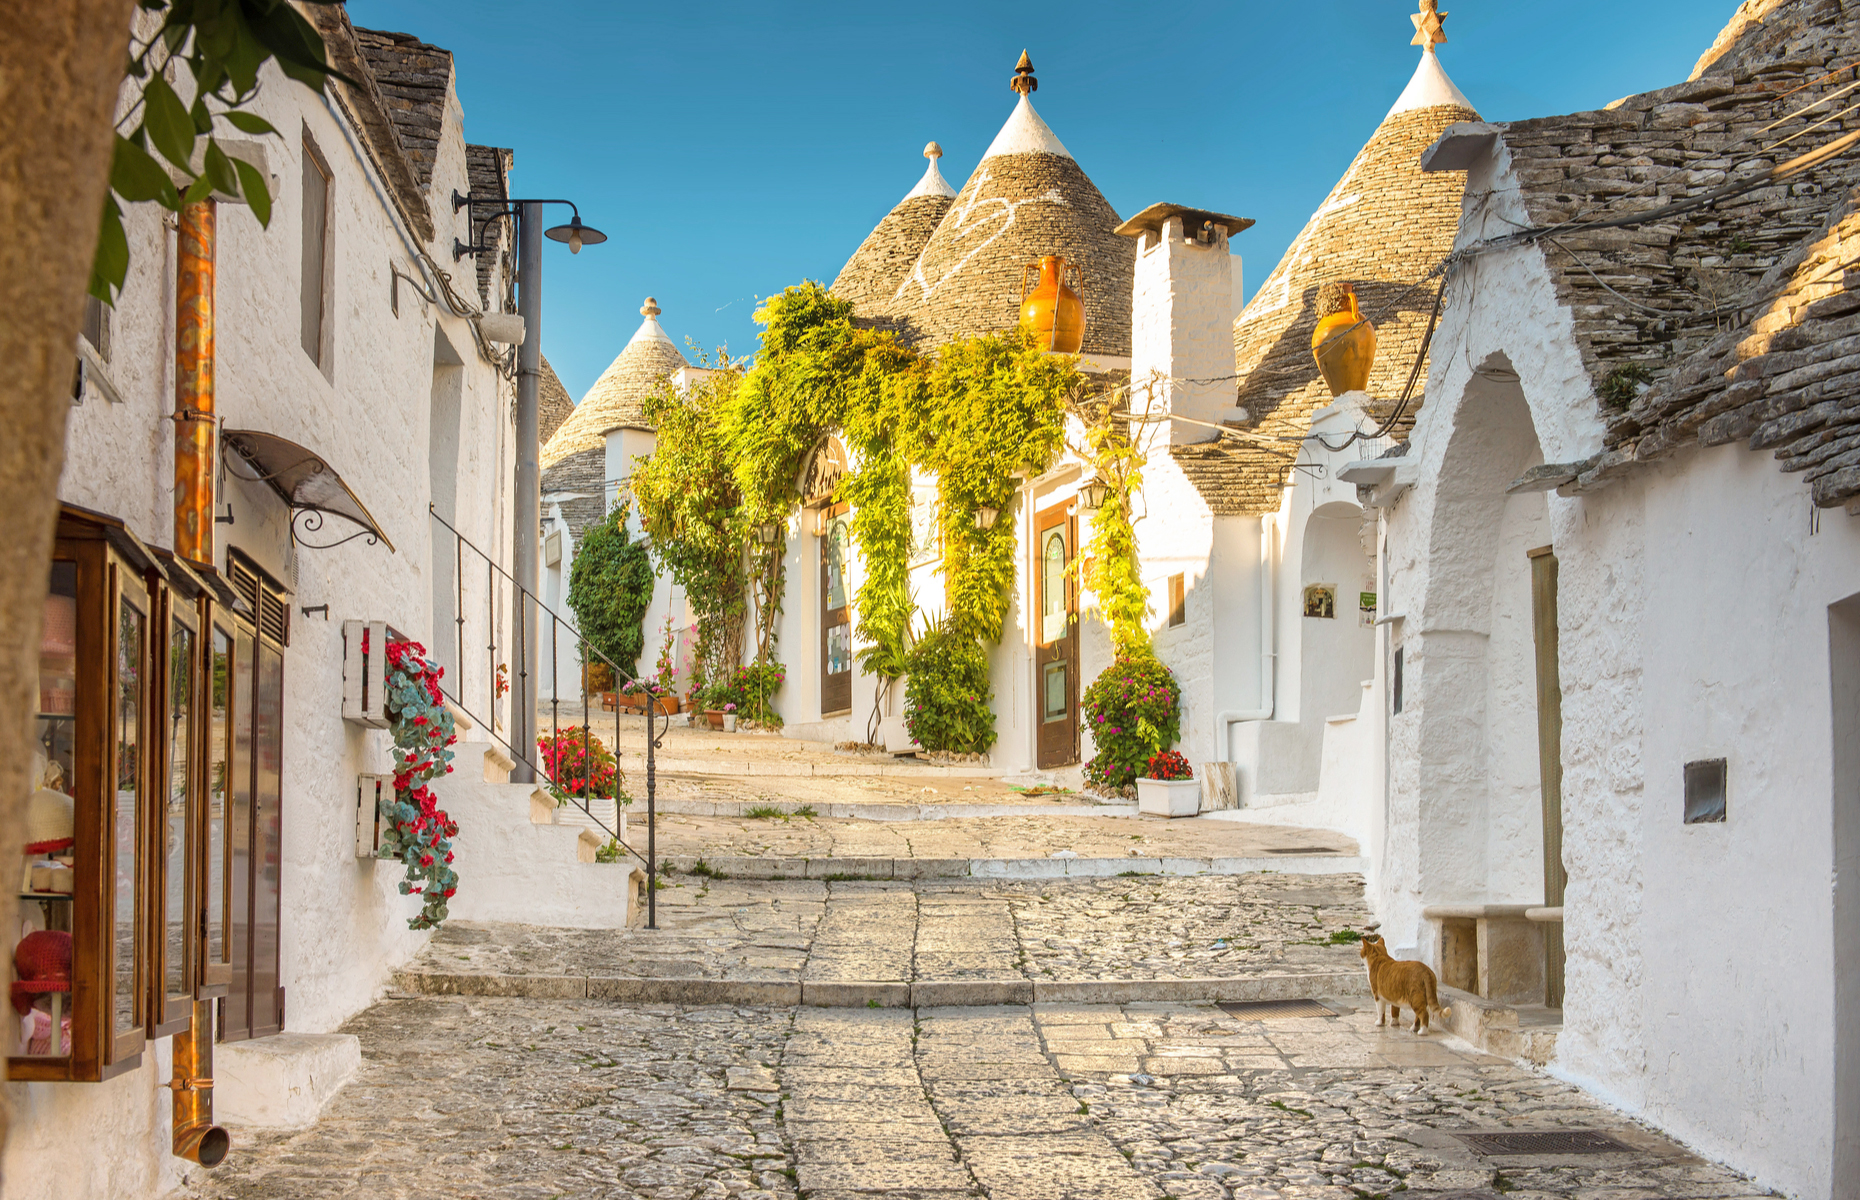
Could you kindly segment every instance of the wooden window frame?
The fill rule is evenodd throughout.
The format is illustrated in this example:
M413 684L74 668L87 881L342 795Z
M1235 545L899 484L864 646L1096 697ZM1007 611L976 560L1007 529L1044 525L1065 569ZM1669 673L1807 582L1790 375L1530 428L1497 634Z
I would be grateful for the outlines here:
M160 589L156 605L161 614L157 676L157 726L162 736L150 775L160 781L150 796L158 819L148 821L145 860L161 868L150 873L144 901L150 914L148 1002L150 1006L149 1038L162 1038L189 1027L198 981L202 940L199 919L201 857L195 834L203 796L201 755L206 739L200 704L203 693L200 647L201 605L172 587ZM177 736L187 739L184 817L181 828L183 881L179 902L184 929L182 973L186 988L185 995L167 992L168 965L168 801L172 784L172 739ZM171 716L174 700L172 693L173 635L176 623L186 627L193 637L187 725L176 733Z
M334 174L306 124L301 135L301 185L299 194L301 235L300 276L300 345L326 378L332 375L333 339L331 326L333 269L332 236L334 224L331 216ZM317 265L315 322L315 349L310 346L310 302L311 281L307 276L312 257L308 196L312 171L322 180L323 189L321 229L317 237L316 256L320 261Z

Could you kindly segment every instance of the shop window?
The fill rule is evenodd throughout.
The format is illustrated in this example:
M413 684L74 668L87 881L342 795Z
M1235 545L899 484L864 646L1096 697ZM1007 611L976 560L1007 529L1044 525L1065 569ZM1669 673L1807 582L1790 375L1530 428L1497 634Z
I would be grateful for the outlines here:
M215 608L212 589L198 574L163 552L147 550L119 521L69 508L61 515L43 610L28 839L22 848L19 917L10 945L8 1076L14 1080L99 1081L136 1067L149 1041L188 1027L210 955L200 919L208 877L205 789L214 745L207 684L213 665L199 639Z

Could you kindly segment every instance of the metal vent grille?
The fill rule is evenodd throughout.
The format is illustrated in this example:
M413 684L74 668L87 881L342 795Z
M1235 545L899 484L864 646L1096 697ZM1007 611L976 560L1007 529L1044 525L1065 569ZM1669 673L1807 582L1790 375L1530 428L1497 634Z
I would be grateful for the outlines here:
M280 645L288 645L288 608L282 596L267 588L260 588L257 607L257 624L260 635Z
M287 646L289 633L288 603L282 590L235 553L228 558L228 575L231 586L253 619L259 635L281 646Z
M1633 1153L1633 1148L1608 1135L1592 1130L1557 1130L1551 1131L1457 1132L1452 1135L1466 1143L1474 1153L1484 1156L1522 1155L1569 1155Z
M1231 1015L1243 1019L1335 1017L1337 1012L1316 1001L1305 999L1241 1002L1220 1002L1216 1006Z

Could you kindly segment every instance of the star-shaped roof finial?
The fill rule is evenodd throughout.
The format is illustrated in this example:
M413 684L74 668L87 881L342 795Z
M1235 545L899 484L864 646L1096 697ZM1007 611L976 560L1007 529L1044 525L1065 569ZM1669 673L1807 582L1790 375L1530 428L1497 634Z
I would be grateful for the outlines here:
M1451 14L1437 10L1439 0L1420 0L1420 12L1410 17L1417 31L1410 44L1423 46L1424 50L1430 51L1437 45L1449 41L1444 32L1444 20Z

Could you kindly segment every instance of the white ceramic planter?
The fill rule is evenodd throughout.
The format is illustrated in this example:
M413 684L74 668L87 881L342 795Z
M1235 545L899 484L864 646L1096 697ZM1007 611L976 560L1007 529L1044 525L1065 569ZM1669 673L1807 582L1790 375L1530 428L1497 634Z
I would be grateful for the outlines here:
M1138 810L1142 814L1170 817L1192 817L1199 813L1201 784L1198 780L1160 780L1140 778L1136 781L1138 796Z
M723 730L726 732L734 732L736 728L737 718L734 713L725 713L722 718L723 724Z

